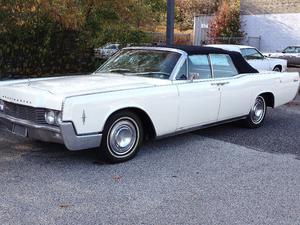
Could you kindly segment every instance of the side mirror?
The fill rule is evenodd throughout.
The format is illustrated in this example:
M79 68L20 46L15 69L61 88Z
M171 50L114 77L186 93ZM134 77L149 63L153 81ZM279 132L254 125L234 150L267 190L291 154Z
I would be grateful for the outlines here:
M194 81L196 77L195 73L190 73L189 78L189 79L192 83Z
M197 79L199 79L199 74L197 73L190 73L189 76L189 80L192 82Z

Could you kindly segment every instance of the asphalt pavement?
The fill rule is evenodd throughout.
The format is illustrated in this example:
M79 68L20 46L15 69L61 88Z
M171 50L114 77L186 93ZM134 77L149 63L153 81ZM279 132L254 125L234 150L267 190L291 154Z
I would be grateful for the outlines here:
M196 134L204 136L247 147L259 151L281 154L292 154L300 159L300 101L275 109L268 109L268 113L264 125L258 129L246 129L239 122L227 124L198 131L194 133Z

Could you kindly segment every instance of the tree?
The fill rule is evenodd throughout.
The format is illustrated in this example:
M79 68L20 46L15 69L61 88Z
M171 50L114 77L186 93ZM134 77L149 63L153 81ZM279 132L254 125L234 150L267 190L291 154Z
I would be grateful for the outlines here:
M214 17L210 23L209 28L209 38L214 42L221 42L223 41L228 42L229 39L232 39L231 43L237 43L241 40L240 39L244 37L244 33L241 29L240 8L240 1L238 0L223 0L218 9ZM231 38L239 38L237 39L233 39Z
M203 0L177 0L176 3L176 21L179 26L180 30L186 30L191 29L193 28L193 24L194 16L200 15L203 14L210 15L214 13L216 11L219 4L220 0L209 0L211 1Z
M165 10L165 0L55 0L2 0L0 7L0 77L4 74L36 75L47 74L91 71L97 66L93 57L93 48L98 47L107 42L134 43L139 43L148 40L147 35L143 32L145 29L149 30L153 26L160 22L162 12Z

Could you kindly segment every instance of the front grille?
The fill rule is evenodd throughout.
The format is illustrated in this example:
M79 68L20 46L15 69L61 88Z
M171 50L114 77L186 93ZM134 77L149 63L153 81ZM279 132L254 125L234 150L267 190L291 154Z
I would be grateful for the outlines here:
M8 102L4 101L4 109L3 113L6 115L11 116L15 118L21 119L32 122L38 124L42 125L46 125L47 124L44 117L46 110L42 108L37 108L21 105Z

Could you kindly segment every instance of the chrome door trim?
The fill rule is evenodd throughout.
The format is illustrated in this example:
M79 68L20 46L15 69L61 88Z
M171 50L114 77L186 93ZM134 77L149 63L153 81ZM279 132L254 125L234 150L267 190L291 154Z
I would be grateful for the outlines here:
M202 125L197 125L192 127L182 128L181 129L171 133L159 136L156 136L155 140L156 139L160 139L177 135L190 132L207 128L224 124L232 122L241 120L246 119L248 115L243 115L245 116L242 116L230 119L220 121L208 124Z

